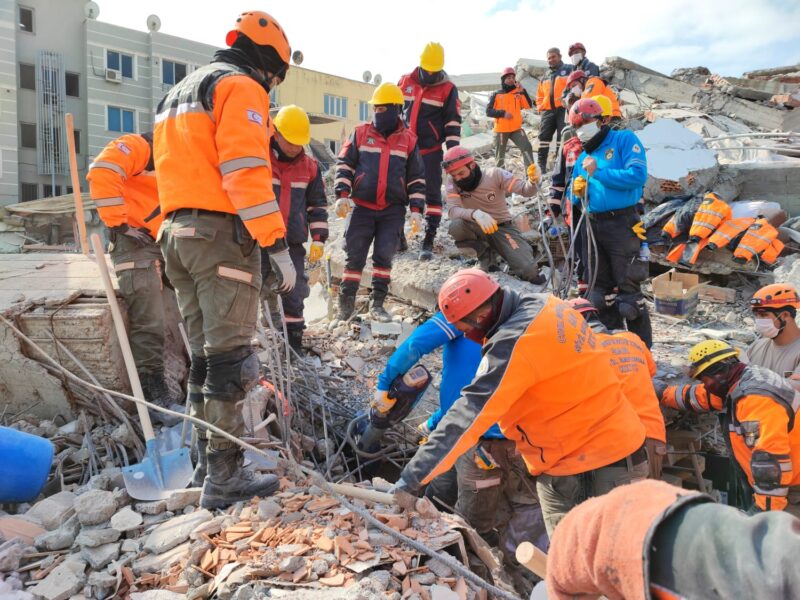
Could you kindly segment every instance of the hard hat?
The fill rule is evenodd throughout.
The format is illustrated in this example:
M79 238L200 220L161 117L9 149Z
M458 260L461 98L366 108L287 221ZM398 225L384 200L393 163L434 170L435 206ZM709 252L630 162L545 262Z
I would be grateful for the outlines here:
M375 89L369 103L373 105L404 105L404 99L402 91L396 84L389 82L383 82Z
M470 268L461 270L447 279L441 287L438 297L438 304L448 322L454 323L464 318L487 301L499 289L500 285L481 269Z
M765 286L758 290L753 296L750 301L751 306L754 311L769 309L791 308L800 309L800 300L795 289L792 285L784 283L777 283Z
M577 70L572 72L569 76L566 81L566 87L571 87L573 83L582 80L586 79L586 73L581 70Z
M602 108L599 103L592 99L588 98L582 98L575 102L572 106L569 113L569 122L572 127L576 129L580 127L587 122L593 120L600 118L602 115Z
M516 72L514 68L510 67L507 67L502 71L501 76L501 80L505 78L505 77L509 75L513 75L516 76Z
M288 64L291 56L291 49L287 37L279 23L268 14L261 11L249 11L241 14L237 19L233 30L229 31L226 37L227 46L232 46L240 34L244 35L257 45L262 46L268 46L274 48L284 63Z
M287 105L280 109L274 119L274 125L277 130L289 143L303 146L309 143L311 138L309 118L305 110L295 105Z
M575 298L568 301L567 302L571 308L582 314L594 312L598 312L597 308L588 300L584 298L580 297L579 298Z
M591 97L591 99L598 103L601 107L603 117L608 117L612 116L613 112L611 100L606 96L601 94Z
M444 66L444 50L441 44L437 42L428 42L420 55L420 67L426 71L433 72L437 72L442 70Z
M690 372L690 377L698 377L711 366L729 357L738 357L740 351L734 348L726 342L719 340L705 340L692 347L689 352Z
M569 46L568 55L571 56L577 52L581 52L586 54L586 49L583 43L577 42Z
M461 167L469 164L476 161L475 160L472 154L468 149L461 146L455 146L447 150L447 151L444 155L442 165L445 171L449 174Z

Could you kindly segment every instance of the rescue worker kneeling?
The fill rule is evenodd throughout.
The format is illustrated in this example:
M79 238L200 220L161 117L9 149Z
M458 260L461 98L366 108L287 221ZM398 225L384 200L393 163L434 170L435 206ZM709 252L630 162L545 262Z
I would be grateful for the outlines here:
M417 136L405 126L401 118L403 95L398 86L385 82L376 88L370 101L374 108L373 122L359 125L341 149L336 166L335 192L338 197L335 207L337 217L350 217L345 232L346 262L340 291L338 319L347 320L355 310L355 300L370 247L374 240L373 256L372 293L370 315L374 320L387 322L392 319L383 306L390 282L392 261L402 235L407 205L411 206L411 222L412 232L420 231L423 221L422 213L425 200L425 183L423 166L417 146Z
M735 463L753 489L755 505L752 510L784 510L800 517L800 428L795 421L798 404L794 390L782 377L767 369L753 365L746 365L738 360L739 351L723 341L708 340L697 344L689 351L690 375L702 384L673 386L664 389L661 398L662 403L669 408L693 412L716 412L721 414L722 430L726 433Z
M573 308L552 295L546 301L537 296L521 295L509 287L501 288L488 274L476 269L465 269L448 278L439 292L439 305L445 317L469 338L484 344L483 357L474 378L403 471L395 487L396 503L410 507L423 486L445 471L474 446L489 426L496 422L504 435L515 442L530 474L537 476L537 493L549 535L567 511L590 496L603 494L615 487L648 476L644 426L624 394L621 383L590 327Z
M477 258L483 270L491 270L494 266L494 252L498 254L508 263L511 273L523 280L538 284L544 284L546 279L538 270L532 248L512 223L511 216L506 200L506 194L517 193L524 197L530 197L537 193L539 177L535 164L528 165L527 178L521 179L502 169L492 167L483 172L468 149L457 145L446 153L443 165L450 178L447 185L447 199L450 233L458 249L468 258Z

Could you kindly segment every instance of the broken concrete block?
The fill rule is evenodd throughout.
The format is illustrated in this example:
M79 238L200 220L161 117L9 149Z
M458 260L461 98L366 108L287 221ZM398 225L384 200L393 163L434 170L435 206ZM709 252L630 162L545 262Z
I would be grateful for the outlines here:
M58 566L46 577L35 586L29 590L37 598L45 600L67 600L77 593L84 587L86 580L86 576L84 573L85 565L81 562L68 560Z
M51 531L61 526L69 517L73 508L76 498L74 493L67 491L62 491L40 501L34 505L31 509L26 512L27 517L39 523L47 530Z
M396 322L392 322L382 323L373 321L371 325L373 335L378 336L399 336L403 333L402 323Z
M434 573L430 572L424 572L420 573L416 573L411 576L412 580L416 581L420 584L425 586L432 585L436 582L437 577Z
M198 505L200 498L201 488L187 488L189 489L180 490L172 493L166 501L166 510L174 512L180 511L190 505Z
M116 586L117 578L105 571L94 571L89 574L88 580L88 584L97 590L113 590Z
M22 556L25 552L26 544L18 539L12 539L0 545L0 572L12 572L17 570Z
M130 597L133 600L185 600L186 595L166 590L150 590L144 592L132 593Z
M120 536L120 531L113 529L88 529L84 528L77 537L75 541L79 546L93 548L112 543L117 541Z
M154 554L159 554L168 550L186 541L193 530L199 525L211 520L214 516L207 510L200 510L192 513L175 517L157 526L148 537L144 545L144 549Z
M142 525L143 520L142 515L134 511L131 507L126 506L111 517L110 526L119 532L123 532L136 529Z
M272 499L267 499L259 502L257 509L257 515L260 520L266 520L280 515L283 510L280 504Z
M108 491L100 490L90 490L76 499L74 505L75 510L79 520L82 525L94 525L106 522L113 516L117 509L117 503L113 493Z
M430 591L430 596L431 600L459 600L459 594L446 586L436 584L431 586Z
M139 576L144 573L159 573L186 557L189 552L190 545L188 541L160 554L148 554L139 559L134 561L132 568L135 575Z
M281 572L289 573L293 573L304 567L306 563L306 559L300 556L291 556L286 558L285 558L279 562L278 567Z
M387 570L376 570L369 574L369 578L376 582L376 583L382 591L386 591L388 589L391 579L391 573Z
M429 559L425 564L429 570L437 576L442 578L451 577L453 573L452 569L444 563L438 560ZM449 553L443 551L440 553L454 559Z
M84 547L81 551L80 555L88 562L92 569L97 570L101 569L119 556L119 543L115 542L96 547Z
M166 500L157 500L159 501L137 503L133 506L135 510L140 513L150 515L157 515L164 512L166 509Z
M141 548L141 544L139 540L133 539L124 539L121 544L121 553L127 553L131 552L138 553Z
M76 515L73 514L69 519L56 529L43 534L39 536L35 539L34 544L39 550L54 551L69 548L73 545L80 530L80 524Z

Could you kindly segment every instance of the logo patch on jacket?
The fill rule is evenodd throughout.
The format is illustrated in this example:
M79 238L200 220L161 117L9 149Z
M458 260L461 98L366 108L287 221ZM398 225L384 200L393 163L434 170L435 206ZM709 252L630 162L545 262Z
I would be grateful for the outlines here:
M258 112L252 109L247 109L247 118L248 120L257 124L263 127L263 119L262 115Z
M370 137L367 138L367 143L370 144L375 144L375 142L374 138Z
M614 149L612 148L608 148L605 154L605 158L606 160L610 160L613 158L614 154Z
M413 92L413 86L410 85L405 88L406 93L407 92Z
M632 148L632 151L635 153L641 153L641 148L638 144L634 144Z
M125 143L121 142L117 142L116 146L117 145L118 149L127 155L130 155L132 151L131 150Z

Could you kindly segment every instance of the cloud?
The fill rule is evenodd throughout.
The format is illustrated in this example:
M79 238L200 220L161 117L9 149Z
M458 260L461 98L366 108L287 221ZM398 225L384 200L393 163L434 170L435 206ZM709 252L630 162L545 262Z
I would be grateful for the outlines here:
M503 11L512 11L516 10L519 6L522 0L498 0L485 14L490 15L496 14Z

